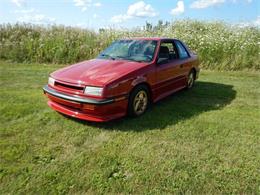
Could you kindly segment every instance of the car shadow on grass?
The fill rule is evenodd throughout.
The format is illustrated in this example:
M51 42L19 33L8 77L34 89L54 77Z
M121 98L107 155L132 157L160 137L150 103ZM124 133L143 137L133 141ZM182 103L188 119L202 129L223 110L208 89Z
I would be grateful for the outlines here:
M184 120L197 116L202 113L209 111L215 110L219 110L231 103L236 96L236 91L234 90L232 85L228 85L219 83L206 82L202 81L198 81L192 90L182 90L173 94L170 96L152 105L150 109L143 115L139 117L135 118L126 117L108 122L104 123L94 123L80 120L72 118L77 122L95 127L101 128L107 130L130 131L141 131L159 129L163 129L167 126L172 125Z

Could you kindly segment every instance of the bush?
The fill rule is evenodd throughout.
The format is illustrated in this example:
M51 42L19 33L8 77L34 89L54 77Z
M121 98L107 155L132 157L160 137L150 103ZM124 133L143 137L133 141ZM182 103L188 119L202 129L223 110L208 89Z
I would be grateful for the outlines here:
M171 23L163 24L160 20L157 26L152 26L148 22L144 28L138 28L130 30L100 29L98 33L90 30L70 27L58 26L41 26L29 24L4 24L0 25L0 59L10 60L20 62L58 63L72 63L93 58L113 41L117 39L128 37L165 37L178 38L186 42L188 46L198 54L202 63L202 68L225 70L236 70L249 69L260 70L259 55L259 45L260 31L258 27L241 27L223 23L224 22L205 22L190 20L182 20Z

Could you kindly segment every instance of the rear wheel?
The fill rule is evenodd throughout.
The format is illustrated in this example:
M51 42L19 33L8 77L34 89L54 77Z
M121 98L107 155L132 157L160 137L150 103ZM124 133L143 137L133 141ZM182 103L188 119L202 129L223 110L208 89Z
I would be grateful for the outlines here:
M193 70L191 70L188 76L187 81L187 89L189 89L193 87L195 82L195 71Z
M128 113L129 115L134 117L142 115L147 109L149 104L149 92L148 88L144 85L140 85L135 88L134 88L129 97L128 108Z

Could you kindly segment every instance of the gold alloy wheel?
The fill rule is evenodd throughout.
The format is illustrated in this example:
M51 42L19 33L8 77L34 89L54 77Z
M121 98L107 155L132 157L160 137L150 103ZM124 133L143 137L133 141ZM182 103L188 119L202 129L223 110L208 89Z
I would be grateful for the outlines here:
M188 88L191 88L193 86L194 82L194 74L192 71L189 75L188 80Z
M134 107L134 111L136 114L137 115L141 115L146 110L148 101L148 97L146 91L142 90L140 91L136 94L136 95L134 99L133 105Z

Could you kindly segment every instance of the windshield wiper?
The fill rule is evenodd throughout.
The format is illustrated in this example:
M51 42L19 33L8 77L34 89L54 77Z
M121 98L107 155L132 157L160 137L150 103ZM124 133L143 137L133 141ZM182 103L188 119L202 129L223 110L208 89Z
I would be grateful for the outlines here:
M144 60L133 60L136 62L143 63L144 62L148 62Z
M140 62L146 62L143 60L135 60L131 58L124 56L115 56L115 58L127 60L131 61Z
M148 62L145 60L141 60L129 59L130 60L141 63L142 62Z
M114 60L116 59L108 54L106 54L102 53L101 56L110 58L110 59Z
M129 59L125 56L115 56L115 58L125 59Z

